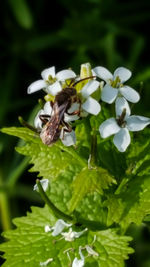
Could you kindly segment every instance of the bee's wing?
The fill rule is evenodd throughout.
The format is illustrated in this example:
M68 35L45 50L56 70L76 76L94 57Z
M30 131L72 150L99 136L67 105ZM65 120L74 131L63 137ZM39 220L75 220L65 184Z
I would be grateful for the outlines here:
M63 105L58 106L58 111L57 111L59 115L59 121L61 121L63 117L67 107L68 103L68 101L67 101L62 104Z
M44 144L50 145L55 142L56 142L59 137L60 133L60 131L59 127L61 123L62 118L63 120L64 113L66 110L68 103L69 102L66 102L59 106L57 102L55 102L53 106L53 109L51 118L43 128L40 134L40 136Z

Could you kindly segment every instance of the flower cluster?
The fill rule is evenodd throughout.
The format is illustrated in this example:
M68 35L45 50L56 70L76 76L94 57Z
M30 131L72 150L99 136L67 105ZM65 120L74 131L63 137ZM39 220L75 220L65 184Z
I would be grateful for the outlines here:
M86 227L83 231L77 232L73 231L71 226L73 225L71 224L69 224L64 221L65 220L60 219L58 220L57 220L54 226L52 226L46 225L44 229L45 233L52 232L52 236L57 236L61 235L62 236L58 241L62 239L63 239L68 242L71 242L83 235L84 233L88 231L88 230ZM99 254L95 251L93 250L92 245L95 241L95 238L93 242L91 245L92 246L86 245L83 247L80 246L79 249L79 253L80 259L79 259L76 257L74 258L72 263L72 267L83 267L85 263L85 258L83 254L82 255L82 250L86 250L86 251L88 254L88 256L99 256ZM50 261L50 259L43 263L40 263L41 267L43 265L47 265ZM67 232L63 232L63 231L65 228L69 228L69 231ZM69 250L63 252L67 252L68 257L71 262L69 255Z
M54 225L53 226L47 225L44 226L44 231L46 234L50 232L53 237L59 237L61 238L57 239L57 242L63 239L64 240L67 242L71 242L71 243L82 236L82 235L87 234L88 230L88 228L86 228L81 231L79 231L77 232L72 229L76 226L71 223L68 223L66 222L62 219L58 219ZM83 254L82 255L82 250L86 250L86 254L88 254L86 257L88 256L99 256L99 254L95 251L93 249L93 245L96 240L96 234L92 243L91 245L87 244L83 247L79 246L78 248L79 250L79 254L80 258L79 260L76 256L72 261L69 254L70 249L71 250L74 250L74 248L70 248L64 251L65 254L66 252L69 259L71 265L72 262L72 267L83 267L85 263L85 257ZM39 180L44 193L45 192L49 189L50 184L48 179ZM46 261L42 262L40 262L40 266L46 266L55 259L51 258L48 258ZM37 183L34 186L33 190L35 190L39 193L39 189Z
M46 93L45 98L46 102L44 106L35 117L34 124L36 128L40 133L40 136L44 144L50 145L60 138L65 146L70 146L76 144L76 139L75 132L72 128L71 123L90 114L95 116L100 113L101 109L100 101L109 104L115 104L115 108L116 116L108 119L99 126L99 131L102 138L106 138L110 136L114 135L113 142L114 144L120 152L125 152L131 141L129 131L140 131L150 124L150 119L142 116L131 115L131 110L128 101L131 103L137 103L140 99L140 95L132 88L124 84L131 76L131 71L123 67L120 67L115 70L114 74L110 73L106 68L99 66L92 69L89 63L81 65L80 75L76 75L75 72L69 69L61 71L57 73L55 71L55 67L53 67L46 69L41 73L42 79L34 82L28 88L28 94L33 93L42 89Z

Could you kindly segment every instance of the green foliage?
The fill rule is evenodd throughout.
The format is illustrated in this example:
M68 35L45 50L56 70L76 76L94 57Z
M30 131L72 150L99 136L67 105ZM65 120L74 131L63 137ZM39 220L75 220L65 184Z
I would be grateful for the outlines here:
M149 83L150 79L149 52L149 35L147 35L147 26L149 22L150 14L149 10L150 4L149 0L137 1L95 0L71 1L67 0L45 1L10 0L1 2L1 66L1 84L0 97L1 101L0 120L0 125L17 125L17 116L22 115L27 119L35 104L34 96L27 97L25 91L30 82L40 78L40 72L46 67L56 65L58 70L62 67L72 67L77 71L76 66L81 63L90 61L93 67L97 65L102 65L113 71L116 67L125 66L133 70L134 76L131 80L131 86L141 93L142 102L132 108L133 113L150 117L149 102L150 96ZM148 148L143 150L149 139L149 131L146 137L141 136L138 149L136 145L133 157L131 152L122 154L117 152L109 140L102 140L98 137L98 165L106 170L117 180L117 185L113 185L101 195L97 192L87 193L75 209L85 218L92 220L107 222L107 208L104 201L112 199L113 203L110 203L112 217L120 217L112 220L119 221L121 217L117 216L117 210L125 219L127 228L130 221L128 215L133 201L135 215L132 219L140 222L149 208L148 198L149 190L149 174L148 170L149 160L145 160L149 154ZM15 139L1 133L0 148L1 159L0 174L0 191L1 207L0 222L1 230L10 227L10 218L23 214L29 203L39 203L40 199L31 188L30 174L22 176L28 164L28 158L23 159L22 155L14 152ZM50 196L55 204L62 210L67 212L69 202L72 196L72 181L80 171L75 174L74 169L69 168L51 181ZM129 266L134 265L145 267L150 266L150 261L148 257L145 265L143 262L145 258L145 245L140 245L138 237L135 244L139 249L133 257ZM84 136L81 134L80 144L76 151L87 161L90 150L89 144L90 139L83 130ZM80 125L77 132L79 138L81 129L85 126ZM138 150L142 152L137 160L136 155ZM147 194L147 207L144 206L146 194ZM139 234L145 236L139 227ZM6 201L2 202L1 193ZM129 187L133 190L133 194L129 191ZM144 86L140 86L141 82L144 82ZM142 203L143 198L143 204L138 205L134 203ZM93 266L98 266L94 261ZM139 253L141 247L143 252ZM144 220L150 217L147 215ZM149 241L149 235L146 240ZM132 148L134 149L134 142Z
M147 130L144 134L139 136L138 140L132 145L129 151L127 158L127 163L128 167L124 176L119 186L114 194L108 195L108 199L105 203L108 209L108 225L114 222L118 223L125 229L132 223L138 224L139 226L147 214L150 214L150 167L149 169L150 163L150 142L148 138L149 130Z
M99 167L98 167L95 169L90 169L90 171L88 167L86 167L82 169L82 170L75 178L74 182L73 183L73 187L74 189L72 198L70 204L70 211L72 211L76 208L78 204L86 194L90 192L95 191L99 192L99 194L103 194L103 190L106 189L108 189L109 185L114 182L113 178L109 175L107 171Z
M72 212L77 206L84 196L88 193L97 191L101 194L103 194L103 190L108 188L115 181L109 174L106 170L100 167L96 167L95 169L88 169L88 162L77 153L74 148L65 148L59 141L54 145L50 147L44 145L38 136L30 130L26 128L3 128L3 132L17 136L27 141L28 142L25 146L16 148L18 152L22 154L30 157L30 163L35 165L29 170L32 172L39 172L38 176L51 180L56 180L56 179L66 175L72 174L71 178L73 182L73 195L70 204L70 211ZM57 185L57 192L59 187Z
M95 233L97 238L97 240L99 242L95 242L95 247L97 252L98 251L100 256L99 261L99 266L103 266L105 267L110 266L119 267L124 266L124 260L128 258L127 254L132 253L133 253L133 249L129 247L128 246L128 242L131 241L131 238L126 236L119 236L116 232L116 230L114 230L108 229L110 230L102 231Z
M26 29L30 29L33 25L33 18L29 7L26 0L18 0L12 1L14 0L10 0L8 1L11 7L13 12L16 19L20 25L21 26Z
M150 142L148 138L149 130L145 131L145 135L136 135L136 141L125 154L121 154L113 149L113 145L109 142L104 142L98 137L97 156L97 165L91 165L88 159L90 148L88 144L97 128L96 120L91 119L89 126L86 120L81 123L77 126L78 144L76 148L70 148L66 147L59 141L50 147L43 144L37 134L28 129L23 127L17 128L13 127L9 128L3 128L2 132L22 138L27 144L17 147L16 150L29 158L29 162L34 165L30 169L31 172L38 172L38 176L51 180L50 189L46 194L56 206L56 207L67 214L72 213L75 221L79 223L75 231L82 231L83 225L89 228L88 234L70 243L64 240L55 242L56 247L55 251L46 249L48 242L54 243L54 239L50 233L44 233L43 226L49 223L52 227L57 220L49 212L47 208L39 209L42 213L40 216L45 219L41 229L41 220L35 217L39 212L37 208L24 219L17 219L15 222L18 228L10 233L6 232L5 237L11 240L8 241L9 247L5 242L0 248L5 251L7 260L5 264L9 264L13 252L16 260L15 264L26 266L28 260L31 267L40 262L44 262L50 258L56 259L50 264L53 266L65 266L74 259L75 256L79 258L79 246L83 247L83 253L85 257L87 252L84 246L92 244L92 240L96 234L96 240L92 247L100 255L97 257L92 255L85 260L88 267L94 264L98 266L124 266L124 261L133 250L127 245L131 238L119 234L124 231L133 223L140 225L150 212L150 201L149 156ZM33 230L33 224L28 227L29 234L26 229L26 223L32 216L36 220L36 224L38 228ZM15 246L18 231L21 237L20 250L19 256L12 248L18 249L19 244ZM34 244L29 256L26 250L30 248L31 239ZM107 111L96 119L101 122L103 116L108 116ZM63 252L69 249L69 258ZM82 146L83 135L86 136L85 141ZM39 247L40 252L37 257L37 247ZM23 225L17 223L21 221L25 221ZM44 251L42 245L43 241L45 245ZM25 232L28 237L24 240ZM22 243L27 245L22 247ZM118 228L114 228L116 224ZM34 231L37 235L33 235ZM40 246L38 243L40 239Z
M84 256L87 252L84 246L92 244L92 239L95 240L92 247L100 256L91 256L85 259L87 266L97 265L98 266L124 266L124 261L133 250L127 244L132 238L120 235L120 232L125 232L128 227L133 223L140 225L150 212L150 189L149 168L150 158L149 154L150 146L150 142L148 138L149 130L145 131L144 135L137 135L135 142L126 153L121 154L114 150L112 142L104 142L97 136L98 146L97 144L96 162L89 160L90 146L88 145L97 131L102 118L110 116L105 108L104 112L95 119L91 118L89 125L86 119L83 122L77 125L77 130L78 142L77 147L67 148L59 141L50 147L43 144L38 135L29 129L23 127L17 128L13 127L9 128L3 128L2 132L19 137L26 142L23 146L16 147L16 150L29 158L29 163L33 165L30 169L31 172L38 172L38 176L51 180L50 189L47 194L56 207L67 214L73 213L73 217L79 226L74 226L76 231L82 231L83 226L89 228L88 233L70 243L64 240L60 240L56 237L55 251L51 247L55 239L50 233L44 233L44 225L48 224L53 226L56 220L49 212L46 207L42 209L35 208L26 218L18 219L14 221L18 228L11 232L6 232L5 237L9 239L8 244L4 243L0 248L5 251L5 257L8 259L4 265L11 266L11 262L12 252L15 256L15 266L26 266L28 261L31 266L35 266L41 262L45 262L50 258L54 259L51 263L52 266L65 266L73 261L75 256L79 258L79 247L82 247ZM15 245L18 238L17 233L21 236L20 243ZM28 254L31 241L34 245ZM37 223L33 225L29 225L29 221L33 223L34 219ZM69 257L63 252L69 249ZM85 141L82 146L83 135L85 137ZM37 217L42 216L43 222ZM21 250L18 257L17 249ZM28 230L25 228L28 224ZM48 247L48 241L51 246ZM114 228L116 224L118 228ZM38 248L40 252L37 253Z
M112 230L100 231L96 232L86 231L81 237L76 239L72 242L66 241L60 237L61 235L56 236L52 236L51 232L46 233L44 229L46 225L53 226L57 220L50 214L48 207L46 206L43 208L32 207L32 212L28 213L26 217L18 218L13 220L14 224L18 227L14 230L7 231L4 235L5 237L10 240L0 245L0 249L6 251L4 256L8 260L2 265L11 267L12 266L20 267L32 266L30 267L40 266L40 262L44 262L51 258L53 259L50 266L68 266L72 262L75 257L79 258L78 250L80 245L83 249L84 256L87 256L87 253L85 249L85 245L89 245L100 256L91 256L87 257L85 261L88 266L92 266L97 263L97 266L122 267L124 266L124 260L128 258L128 254L133 253L133 249L127 246L131 239L132 238L125 236L121 236L117 234L116 230ZM76 226L75 231L79 230ZM70 257L67 256L67 250L69 255ZM68 232L68 229L63 230Z

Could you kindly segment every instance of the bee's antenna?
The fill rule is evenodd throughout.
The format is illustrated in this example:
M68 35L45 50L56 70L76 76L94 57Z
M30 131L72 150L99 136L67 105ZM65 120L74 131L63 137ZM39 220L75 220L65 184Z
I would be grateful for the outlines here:
M85 81L83 80L93 79L97 77L95 76L90 76L88 77L87 77L75 82L73 85L74 86L80 82Z

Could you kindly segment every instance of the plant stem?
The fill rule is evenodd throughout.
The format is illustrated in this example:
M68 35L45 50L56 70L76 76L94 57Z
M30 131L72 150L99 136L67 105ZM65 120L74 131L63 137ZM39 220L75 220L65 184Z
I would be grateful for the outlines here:
M37 133L37 129L29 124L20 116L19 115L18 119L21 125L31 130L36 133Z
M29 163L29 158L26 157L26 158L22 160L22 161L18 167L14 169L8 177L7 185L10 187L16 186L15 185L20 176L28 165Z
M90 153L89 164L91 168L96 166L97 160L97 137L96 130L94 130L92 135L91 138L91 149Z
M90 229L94 229L96 228L100 230L108 229L107 228L107 226L96 221L92 221L86 220L82 218L76 218L76 219L66 214L61 211L53 204L44 191L41 184L39 179L37 179L36 181L37 187L38 185L39 192L41 196L45 203L49 206L51 210L58 219L63 219L73 223L73 224L77 226L78 225L86 227L89 227ZM76 217L77 213L75 216Z
M10 214L9 201L7 196L7 192L5 191L1 191L0 194L0 216L2 225L2 229L5 230L7 230L11 228L11 218ZM0 172L0 186L4 187L3 186L3 182L2 175Z
M57 218L61 218L68 221L73 222L73 218L70 216L66 214L61 211L53 204L44 191L41 184L39 179L36 180L37 187L38 185L39 192L41 196L44 201L50 208L54 214Z

